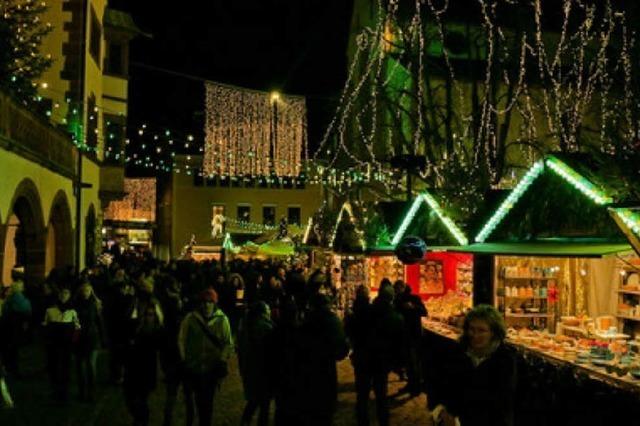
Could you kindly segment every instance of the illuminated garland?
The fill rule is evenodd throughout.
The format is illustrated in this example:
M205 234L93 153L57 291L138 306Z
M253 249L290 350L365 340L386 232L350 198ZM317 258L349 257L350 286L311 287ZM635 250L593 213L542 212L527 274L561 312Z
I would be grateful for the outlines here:
M581 148L579 137L588 117L595 117L601 150L610 154L620 150L626 153L633 153L634 133L638 94L633 82L634 63L631 56L634 34L628 30L624 13L613 10L610 0L600 3L562 0L561 31L552 37L542 27L543 18L541 0L521 5L531 12L526 18L532 25L500 24L497 9L512 6L517 3L494 0L478 0L481 22L471 27L454 22L444 22L451 2L416 1L412 13L408 4L400 19L397 1L377 0L374 21L355 36L351 62L338 107L313 158L325 158L331 166L338 161L357 167L367 163L382 170L381 164L391 156L399 154L428 154L427 167L419 174L433 187L440 187L451 181L446 177L452 168L475 175L487 176L490 184L497 185L511 170L507 149L520 149L527 164L532 163L549 149L573 152ZM478 78L478 102L470 102L468 79L458 78L451 58L482 61L483 72ZM447 43L450 33L460 27L461 34L482 46L476 51L452 54ZM429 66L425 61L443 59L448 76L441 80L428 76ZM401 73L410 76L403 85L394 81ZM450 102L448 110L428 99ZM410 123L410 132L390 130L403 127L405 122ZM464 182L458 192L474 191ZM445 133L446 122L441 117L447 115L451 125ZM612 89L615 79L624 90ZM528 83L533 80L540 82L533 87Z
M639 213L628 208L614 208L613 210L626 226L640 238L640 213Z
M513 190L509 194L506 199L502 202L496 211L485 225L481 229L479 233L475 238L475 242L484 242L502 220L515 205L524 193L531 185L544 171L544 163L542 160L535 163L523 177Z
M582 176L570 167L555 157L550 156L545 159L545 164L556 173L589 198L599 205L609 204L612 202L612 198L608 196L601 190L594 185L588 180Z
M252 222L242 221L226 216L224 218L225 228L227 231L235 233L242 233L261 234L271 232L279 229L279 225L269 225ZM287 227L290 234L298 234L303 232L303 227L289 223Z
M545 166L594 202L599 205L606 205L612 203L613 199L580 174L554 156L549 156L542 160L538 161L533 165L514 189L510 193L483 227L475 238L475 241L481 243L485 241L528 189L536 178L540 176L545 170Z
M352 221L356 222L358 220L354 214L352 206L350 202L345 202L342 206L337 217L329 242L329 247L333 248L337 233L344 214L346 213ZM364 236L364 232L360 228L356 226L355 231L358 236L358 241L361 245L364 251L366 248L366 242Z
M464 245L468 244L468 240L461 229L446 215L439 203L435 200L431 194L427 192L423 192L413 202L409 211L392 239L392 245L396 246L405 234L408 227L413 220L419 209L422 204L425 203L431 208L450 233L460 245Z

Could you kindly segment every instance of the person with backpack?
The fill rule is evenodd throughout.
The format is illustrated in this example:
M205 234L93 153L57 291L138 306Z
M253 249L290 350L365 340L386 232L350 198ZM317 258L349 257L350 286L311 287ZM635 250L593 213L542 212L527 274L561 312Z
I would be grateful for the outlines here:
M194 418L194 404L197 412L199 426L211 426L213 411L213 400L216 390L228 373L227 363L233 351L233 342L229 320L222 310L217 306L218 296L214 289L205 289L200 296L200 305L198 309L186 315L181 324L178 336L178 346L183 363L186 412L186 426L192 426Z

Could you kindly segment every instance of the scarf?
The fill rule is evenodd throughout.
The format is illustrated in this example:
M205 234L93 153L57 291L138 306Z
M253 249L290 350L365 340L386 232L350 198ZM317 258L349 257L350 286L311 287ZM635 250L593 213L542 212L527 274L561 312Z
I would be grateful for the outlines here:
M501 343L498 341L493 341L490 345L487 350L480 352L476 352L471 349L467 350L466 354L470 359L474 367L478 367L481 363L488 359L497 349Z

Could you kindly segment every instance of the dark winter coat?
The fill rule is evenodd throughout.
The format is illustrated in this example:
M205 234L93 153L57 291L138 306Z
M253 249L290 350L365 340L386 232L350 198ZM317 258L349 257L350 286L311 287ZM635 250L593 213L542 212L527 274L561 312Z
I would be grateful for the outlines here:
M135 296L118 292L114 298L114 305L110 311L108 328L111 341L111 343L118 345L125 344L130 338L133 332L134 322L130 319L135 305Z
M475 367L467 354L460 346L454 351L440 370L436 383L428 397L430 401L430 405L434 407L438 404L443 404L451 414L459 417L462 425L467 426L513 426L514 404L514 397L516 389L516 362L514 354L505 345L500 345L490 357Z
M267 318L261 318L253 319L245 318L241 325L239 333L239 348L238 353L240 373L242 377L245 399L249 401L261 401L272 396L274 388L274 379L273 338L274 326L271 320Z
M156 387L157 379L157 356L158 350L161 344L162 334L162 329L158 326L151 329L146 329L142 328L137 330L127 349L125 364L124 383L124 388L142 394L150 393Z
M348 346L342 324L338 317L326 306L310 311L302 325L300 334L302 341L301 365L303 369L301 373L301 388L305 394L304 398L306 415L315 418L319 416L328 416L335 411L337 399L337 374L336 361L343 359L348 353Z
M413 342L419 341L422 334L422 327L421 318L426 316L427 312L423 302L419 296L409 293L403 293L395 300L396 309L402 316L404 320L405 332L406 338Z
M354 364L362 364L367 362L369 352L368 341L369 343L370 329L372 324L371 319L371 305L367 299L361 299L357 298L354 302L353 310L345 319L345 331L353 352L353 360Z
M87 354L100 348L103 338L102 330L103 330L101 318L98 309L97 304L93 298L86 300L80 299L75 303L74 307L77 313L81 328L80 329L76 344L76 351L81 354Z
M394 308L391 302L377 297L371 305L370 322L367 338L367 350L369 354L368 361L372 370L378 372L388 372L400 364L403 356L404 332L404 321L402 317Z

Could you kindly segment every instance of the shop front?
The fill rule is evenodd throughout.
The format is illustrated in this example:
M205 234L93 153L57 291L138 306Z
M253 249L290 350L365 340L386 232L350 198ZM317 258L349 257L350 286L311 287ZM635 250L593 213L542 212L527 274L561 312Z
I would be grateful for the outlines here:
M591 425L616 424L624 418L640 418L640 290L640 260L622 229L617 225L615 203L619 201L602 185L596 183L558 157L547 157L534 165L524 178L504 200L476 234L472 244L451 248L447 252L473 255L474 303L493 304L503 316L508 330L507 343L518 355L517 425L546 425L569 424ZM425 331L426 362L436 364L460 335L460 329L430 320L424 321ZM439 374L431 370L426 376L429 387L429 374Z
M473 293L473 254L452 252L448 249L467 244L468 240L462 229L451 217L434 194L426 191L418 195L404 216L392 240L394 246L402 243L404 237L409 235L419 237L425 241L427 249L422 261L404 267L404 278L414 294L419 295L425 302L430 318L447 323L457 323L464 314L472 307Z

